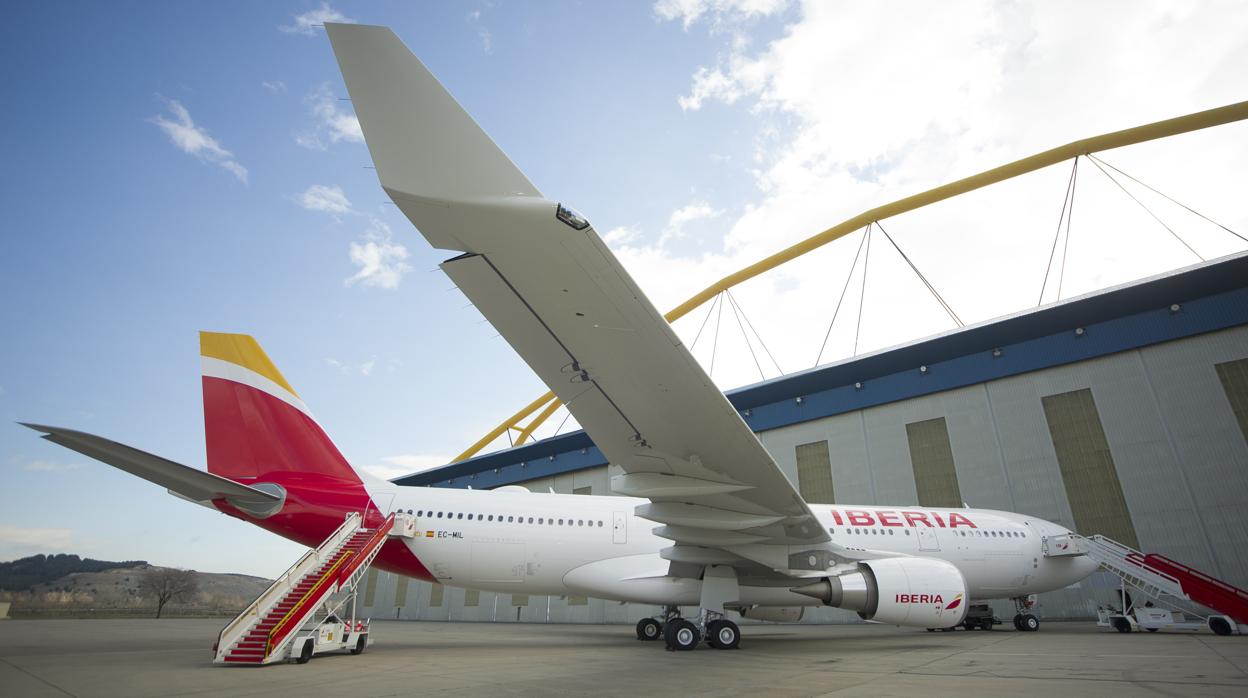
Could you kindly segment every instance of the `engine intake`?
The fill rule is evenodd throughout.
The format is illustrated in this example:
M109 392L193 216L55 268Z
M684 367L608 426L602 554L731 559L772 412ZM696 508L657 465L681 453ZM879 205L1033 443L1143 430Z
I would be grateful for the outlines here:
M862 619L897 625L932 628L956 626L962 622L968 605L965 580L957 567L945 561L926 558L885 558L860 562L856 571L822 579L811 584L793 588L793 592L818 599L826 605L856 611Z

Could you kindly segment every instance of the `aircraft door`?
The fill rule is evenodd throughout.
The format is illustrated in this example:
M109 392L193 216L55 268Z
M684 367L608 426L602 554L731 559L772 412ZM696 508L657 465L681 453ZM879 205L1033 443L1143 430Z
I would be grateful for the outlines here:
M627 520L625 512L613 512L613 543L618 544L623 544L627 542Z
M924 551L940 551L940 545L935 530L927 527L916 527L916 531L918 535L919 550Z

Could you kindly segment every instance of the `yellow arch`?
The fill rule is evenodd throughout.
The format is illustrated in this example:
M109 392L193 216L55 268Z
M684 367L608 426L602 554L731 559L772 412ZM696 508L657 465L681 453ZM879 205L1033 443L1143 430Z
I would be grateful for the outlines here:
M667 322L674 322L722 292L831 242L871 223L904 213L1080 156L1248 119L1248 101L1225 106L1079 140L868 210L721 279L702 290L667 313ZM516 445L523 443L561 404L552 392L547 392L510 417L455 458L454 463L474 455L509 429L517 428L520 421L545 405L546 409L521 430Z

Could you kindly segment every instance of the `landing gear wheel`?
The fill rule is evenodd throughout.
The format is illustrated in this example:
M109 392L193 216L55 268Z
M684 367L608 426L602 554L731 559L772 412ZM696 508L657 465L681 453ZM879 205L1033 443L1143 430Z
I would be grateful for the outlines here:
M1230 635L1232 633L1233 629L1226 619L1221 617L1211 617L1208 623L1211 630L1216 634L1222 636Z
M305 664L309 662L313 655L314 647L314 642L312 639L308 639L303 645L300 654L296 660L297 664Z
M1016 630L1020 631L1024 631L1022 623L1022 614L1016 614L1013 619L1013 624Z
M1112 619L1111 626L1121 633L1127 633L1131 632L1131 624L1125 617L1116 617Z
M636 629L637 639L641 641L654 641L660 639L663 635L663 625L658 621L653 618L644 618L637 623Z
M979 629L986 631L991 631L993 627L993 620L990 618L986 618L981 621L979 625Z
M1031 614L1023 614L1019 622L1021 630L1028 632L1037 631L1040 626L1040 622L1037 617Z
M738 648L740 637L739 627L732 621L723 619L710 622L707 627L707 641L713 648L730 650Z
M686 619L678 619L668 623L664 628L664 637L667 649L677 651L687 651L695 649L701 640L701 635L696 625Z
M365 650L367 646L367 635L361 635L357 640L356 646L351 650L351 654L356 655L362 654Z

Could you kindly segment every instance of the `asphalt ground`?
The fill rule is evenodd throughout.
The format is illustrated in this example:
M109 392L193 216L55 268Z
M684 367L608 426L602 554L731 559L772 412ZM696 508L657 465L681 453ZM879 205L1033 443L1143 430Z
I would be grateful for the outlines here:
M211 664L211 647L224 621L193 619L13 620L0 622L0 696L409 696L664 696L1008 696L1248 696L1248 636L1219 637L1208 633L1118 633L1097 628L1091 623L1045 623L1037 633L1022 633L1011 630L936 632L869 625L839 626L762 625L744 627L740 650L665 651L662 642L639 642L627 626L549 625L375 621L372 628L374 643L363 655L321 655L305 665L285 664L262 667L219 667Z

